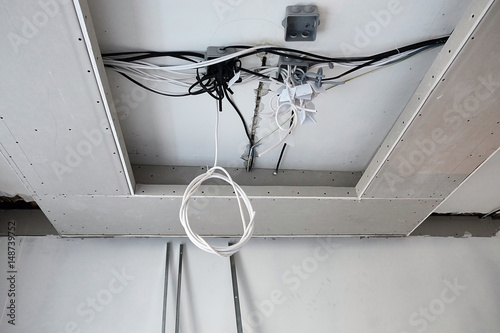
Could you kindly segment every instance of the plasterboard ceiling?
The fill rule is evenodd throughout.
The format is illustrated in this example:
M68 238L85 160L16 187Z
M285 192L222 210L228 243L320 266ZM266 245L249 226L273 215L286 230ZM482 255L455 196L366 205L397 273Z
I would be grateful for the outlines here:
M18 177L2 154L0 154L0 196L5 196L12 197L16 195L19 195L28 201L33 200L26 189L20 181Z
M422 2L410 1L315 1L319 9L321 22L315 42L285 43L283 36L282 22L286 6L298 3L289 1L193 1L185 2L89 0L93 23L103 53L110 52L140 50L171 51L205 51L208 46L273 44L331 56L370 55L416 42L451 34L471 0L454 1L448 0ZM318 111L316 124L300 126L294 132L294 147L288 149L282 163L282 169L363 171L412 95L441 48L437 48L420 54L405 61L351 81L319 95L314 101ZM147 93L109 69L107 73L124 135L131 164L199 166L213 164L214 144L213 139L215 103L209 96L170 98ZM242 157L247 142L238 117L228 105L221 116L219 163L227 167L241 167L244 163ZM249 124L254 114L257 81L235 87L234 99ZM279 156L278 149L256 160L255 168L274 168ZM259 123L261 132L273 126L271 121L264 118ZM272 96L272 92L262 98L265 111ZM261 60L255 56L247 65L257 65ZM268 65L276 65L277 58L269 57Z
M61 14L54 16L37 37L19 46L7 38L1 39L6 76L15 80L0 80L5 101L0 108L0 151L61 234L70 235L149 235L153 234L176 235L184 234L177 217L185 185L178 181L173 184L145 183L134 180L136 172L123 156L124 148L118 117L124 122L134 114L149 116L163 112L179 112L185 109L152 109L128 106L131 111L127 117L108 102L111 95L86 2L74 0L71 6L60 6ZM256 224L255 235L405 235L411 232L424 218L491 154L500 146L497 94L494 94L496 83L483 88L482 78L488 76L494 83L500 65L498 55L498 0L476 0L468 9L446 44L446 49L439 54L356 185L318 184L304 183L278 186L260 182L242 183L261 221ZM214 186L206 184L201 189L203 200L196 200L198 226L205 235L237 235L241 231L234 222L237 210L228 211L227 207L237 203L229 186ZM0 27L10 38L27 24L23 17L47 17L46 12L40 13L40 4L26 1L4 3L5 10L0 11ZM472 90L484 103L475 104L474 114L463 113L459 128L452 128L447 124L446 111L454 98L460 99ZM199 117L192 120L188 128L173 123L172 128L182 134L182 139L195 136L205 128ZM422 158L430 150L414 149L416 145L430 138L441 143L433 146L432 158ZM223 126L235 129L241 124L226 117L235 113L223 111ZM144 135L153 124L164 131L165 124L151 118L148 127L139 128L137 134ZM298 174L328 174L333 171L310 172L285 172L287 180ZM412 173L402 167L401 158L409 157L413 164ZM366 92L352 91L352 100L362 99ZM223 134L223 139L237 145L237 138ZM384 81L373 80L372 87L388 84ZM203 137L196 142L196 146L212 140ZM190 145L184 141L177 141L181 150ZM450 136L448 141L442 135L445 128ZM143 103L155 97L143 95ZM199 103L198 107L202 113L206 103ZM210 106L215 114L213 101L206 101ZM205 199L214 200L207 208ZM435 157L440 157L442 163L435 163ZM207 144L206 149L213 148L213 143Z

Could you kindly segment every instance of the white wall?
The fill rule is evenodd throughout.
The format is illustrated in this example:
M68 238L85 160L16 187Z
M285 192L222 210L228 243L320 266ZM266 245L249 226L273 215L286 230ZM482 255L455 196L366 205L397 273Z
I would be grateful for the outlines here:
M496 332L500 326L500 287L498 283L500 272L500 236L492 238L433 238L419 237L384 239L333 238L327 239L254 239L236 257L239 279L245 333L258 332L376 332L391 333L436 332L443 333ZM20 238L21 244L16 245L19 258L17 282L17 319L15 327L6 323L5 311L0 324L0 332L64 332L64 326L73 321L77 328L67 332L161 332L161 304L164 262L165 239L65 239L44 237L40 238ZM236 332L230 277L229 260L206 254L188 244L186 250L181 306L181 332ZM178 243L184 239L171 240L168 314L168 332L173 332ZM123 288L91 318L88 297L105 300L111 285L120 288L119 282L112 282L117 272L124 268L131 277ZM3 237L0 241L1 268L0 298L6 299L8 286L6 278L7 241ZM76 310L81 303L86 315L77 314Z
M436 211L440 213L471 213L476 212L483 213L487 213L500 207L500 151L497 151L481 166L450 196L440 205Z
M41 237L37 238L18 238L15 248L17 274L8 273L11 269L7 263L7 238L0 239L2 276L0 287L0 295L2 307L0 329L2 333L13 332L64 333L73 332L157 332L161 322L162 282L165 247L164 242L157 240L146 240L108 239L104 240L88 239L74 239L68 240L52 237ZM9 289L15 292L15 326L8 322L14 318L7 316L11 311L5 307L10 304ZM14 285L6 279L15 274Z

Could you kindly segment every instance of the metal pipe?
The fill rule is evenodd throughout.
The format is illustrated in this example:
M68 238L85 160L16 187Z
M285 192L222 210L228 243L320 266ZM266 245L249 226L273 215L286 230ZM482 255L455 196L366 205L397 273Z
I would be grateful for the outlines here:
M182 271L183 251L184 244L180 244L179 253L179 259L178 274L177 291L176 312L175 333L179 333L180 325L180 307L181 291Z
M166 247L166 255L165 270L164 287L163 306L162 327L162 333L165 333L166 329L166 325L167 307L167 300L168 282L168 278L169 258L169 242L167 242Z
M237 278L236 267L234 256L233 254L231 257L230 255L230 260L231 274L233 291L234 301L236 319L237 331L239 333L243 333L241 314L241 310L239 298L239 294Z

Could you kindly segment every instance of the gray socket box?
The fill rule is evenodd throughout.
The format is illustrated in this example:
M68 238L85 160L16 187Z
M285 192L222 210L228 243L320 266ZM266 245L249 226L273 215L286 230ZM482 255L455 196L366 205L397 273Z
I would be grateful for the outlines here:
M236 49L231 47L225 48L217 46L211 46L209 47L208 47L206 52L205 55L205 60L210 60L214 59L231 54L236 52Z
M282 24L285 29L285 41L289 42L296 41L314 41L316 38L317 28L320 23L318 9L316 5L295 5L295 6L286 6L286 14Z
M287 69L288 66L295 67L296 67L304 71L305 74L308 71L309 67L309 63L303 60L292 58L285 56L279 56L278 66L281 70L281 68Z

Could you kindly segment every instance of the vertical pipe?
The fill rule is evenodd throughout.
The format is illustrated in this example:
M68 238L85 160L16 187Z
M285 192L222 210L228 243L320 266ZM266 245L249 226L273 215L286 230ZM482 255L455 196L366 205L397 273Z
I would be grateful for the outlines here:
M167 303L168 280L169 259L169 242L167 242L166 247L166 252L165 273L164 287L163 306L162 327L162 333L165 333L166 329Z
M234 301L236 320L237 329L237 333L243 333L241 314L241 310L240 306L239 295L237 277L236 270L236 266L233 254L230 258L231 273Z
M182 271L183 251L184 244L180 244L179 253L179 259L178 276L177 291L176 312L175 333L179 333L180 325L179 318L180 320L180 305L181 291Z

